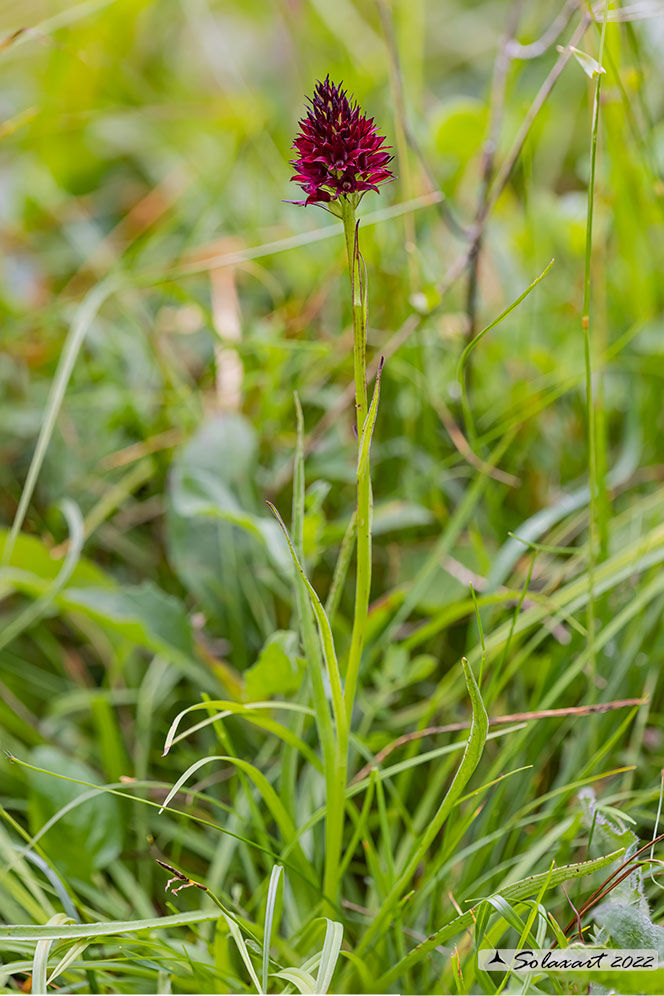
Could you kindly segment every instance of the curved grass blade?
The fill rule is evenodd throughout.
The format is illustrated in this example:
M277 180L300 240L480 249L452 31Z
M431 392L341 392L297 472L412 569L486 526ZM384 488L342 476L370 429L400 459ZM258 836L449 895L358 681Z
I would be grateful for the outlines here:
M31 992L37 996L47 996L47 967L49 955L54 938L46 938L38 941L35 951L32 969L32 981ZM67 914L58 913L49 919L46 926L59 926L71 922Z
M52 384L38 439L30 465L17 510L2 556L2 564L8 564L18 535L22 527L34 490L76 360L91 325L101 306L118 287L118 275L111 275L91 289L78 307L68 333Z
M274 913L279 882L283 869L282 865L275 865L272 870L269 883L266 904L264 936L263 941L262 980L263 991L267 993L269 969L269 955L273 925Z
M253 710L271 710L280 709L313 715L313 710L301 704L271 700L247 703L238 703L231 700L214 700L210 699L190 706L181 711L172 722L166 737L162 756L166 756L173 745L193 733L218 720L230 715L245 712L249 713ZM210 708L210 707L222 710L185 731L176 737L177 729L183 717L191 712ZM247 716L250 721L262 724L263 720L259 718ZM283 730L281 724L275 724ZM273 733L274 726L270 725Z
M341 923L326 918L326 933L320 960L315 990L315 994L327 994L339 955L343 936L343 927Z
M548 265L514 301L509 305L487 326L483 329L467 344L458 361L456 373L461 392L461 398L464 418L469 436L474 437L474 426L466 389L465 376L465 367L471 354L485 336L513 312L544 278L551 268L555 260L551 259Z
M309 996L316 992L316 982L312 975L301 968L290 968L273 973L273 977L283 979L296 987L302 996Z
M285 726L268 716L252 715L252 709L273 709L281 703L265 702L247 704L221 700L217 700L216 704L224 706L223 711L210 716L204 721L182 734L182 737L218 720L222 720L232 715L240 715L248 721L280 738L283 742L294 748L317 770L322 771L322 765L320 760L313 750L299 737ZM184 710L176 718L169 731L162 756L167 754L173 742L172 732L181 718L189 710ZM215 704L211 702L196 704L205 707Z
M219 761L234 765L250 777L278 826L283 838L284 842L291 842L297 835L297 829L290 816L274 789L262 773L252 764L242 759L228 755L212 755L200 759L189 767L180 777L169 792L159 811L161 813L186 782L188 778L204 765L213 761ZM308 872L313 873L311 866L298 842L293 850L300 866Z
M89 944L88 940L83 940L72 946L61 959L49 976L47 980L47 986L52 985L59 975L63 973L85 950Z

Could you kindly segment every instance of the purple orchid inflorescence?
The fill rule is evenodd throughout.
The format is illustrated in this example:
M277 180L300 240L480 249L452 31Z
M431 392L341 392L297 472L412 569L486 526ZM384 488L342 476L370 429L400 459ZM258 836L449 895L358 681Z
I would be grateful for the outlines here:
M345 197L355 206L367 190L380 191L378 185L395 177L387 167L393 158L384 144L385 138L379 135L374 120L363 114L357 102L349 100L346 92L330 81L329 74L324 81L317 82L307 115L299 122L300 130L294 142L298 157L291 162L297 173L290 179L300 185L307 196L305 200L292 202L301 205L317 204L328 205Z

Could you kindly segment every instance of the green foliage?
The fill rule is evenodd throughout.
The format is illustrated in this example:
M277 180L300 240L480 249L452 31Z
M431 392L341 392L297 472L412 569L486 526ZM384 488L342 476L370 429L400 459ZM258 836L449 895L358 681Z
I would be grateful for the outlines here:
M292 631L276 631L268 639L262 649L256 662L245 673L245 695L248 702L257 701L276 695L284 696L292 694L298 690L303 677L304 663L298 656L299 646L298 634Z
M112 796L104 794L95 798L94 805L80 805L70 809L41 837L41 845L51 856L56 867L67 879L88 880L95 870L105 867L119 855L123 841L123 824L120 805ZM32 751L29 758L31 764L46 771L27 770L29 830L34 834L38 833L51 818L67 807L86 790L65 778L98 783L96 773L87 765L70 757L54 747L42 746ZM63 777L53 778L50 771L56 771Z

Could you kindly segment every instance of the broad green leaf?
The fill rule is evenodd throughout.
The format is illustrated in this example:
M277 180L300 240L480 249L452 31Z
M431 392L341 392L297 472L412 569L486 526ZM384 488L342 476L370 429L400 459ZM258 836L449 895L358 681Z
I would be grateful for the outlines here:
M594 857L611 849L622 848L626 858L638 849L638 838L630 828L623 825L616 816L610 816L596 803L595 794L592 787L581 789L578 797L582 807L584 825L592 835L590 850L590 856ZM610 895L610 903L635 903L643 914L649 916L649 907L643 889L642 882L643 872L638 866L630 875L616 885Z
M55 581L63 566L63 561L52 557L50 549L37 537L22 533L17 536L9 565L0 568L0 588L16 588L34 595L42 594L48 589L49 583ZM75 565L68 580L73 585L77 587L93 586L98 587L115 587L115 582L93 563L83 557ZM0 529L0 549L4 547L9 535L8 529Z
M249 701L263 700L277 694L285 696L294 692L299 688L303 673L303 663L298 656L299 642L297 634L291 631L278 630L270 636L264 645L255 664L245 672L245 699Z
M51 605L58 593L69 581L79 559L84 539L84 531L83 520L78 506L67 498L62 504L62 509L69 527L69 548L58 573L43 594L25 608L6 625L0 635L0 650L22 632L30 627L49 611Z
M610 939L610 945L618 948L655 949L659 952L660 959L664 957L664 928L654 924L648 913L646 913L635 904L620 903L609 900L593 910L593 917Z
M244 484L253 473L256 460L258 443L255 430L247 418L239 414L228 412L210 418L199 427L196 433L179 452L176 458L174 469L195 473L199 470L209 471L218 480L232 487Z
M75 807L44 835L41 845L55 865L66 877L87 880L95 870L103 868L121 852L124 822L121 817L121 808L117 799L107 793L99 796L94 806ZM35 834L53 814L83 793L85 789L81 786L49 774L27 769L29 791L28 812L31 831ZM98 784L100 780L89 766L68 756L55 747L39 746L30 754L30 763L41 768L52 769L64 776Z
M199 679L206 674L196 657L191 627L182 603L172 595L167 595L151 582L144 582L137 586L127 585L120 589L94 588L68 588L63 594L63 603L69 611L83 612L106 629L116 632L134 644L151 649L179 666L184 671Z
M46 546L36 538L21 534L16 538L10 566L0 569L0 589L21 591L41 601L49 598L60 613L73 614L81 613L99 624L116 647L126 642L155 651L174 663L197 680L209 680L209 674L198 662L194 649L191 627L183 606L174 596L168 595L149 581L137 586L127 585L120 587L92 563L81 557L72 569L67 569L66 585L62 588L56 581L63 568L63 561L52 558ZM7 533L0 530L0 545Z
M175 458L170 478L170 499L172 511L177 518L186 519L204 518L226 522L244 531L255 541L263 546L278 569L290 573L290 563L284 543L276 524L267 516L258 514L253 506L252 498L257 446L255 431L247 420L239 415L228 413L214 418L203 424L196 434ZM187 551L180 550L178 556L182 557Z

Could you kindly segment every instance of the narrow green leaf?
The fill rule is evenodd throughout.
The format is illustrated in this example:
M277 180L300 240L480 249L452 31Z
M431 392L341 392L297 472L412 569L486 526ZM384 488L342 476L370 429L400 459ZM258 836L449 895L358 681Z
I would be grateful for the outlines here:
M544 278L552 267L555 259L551 259L548 265L514 301L510 304L488 325L477 334L467 345L461 354L457 366L457 377L461 390L462 406L467 429L470 435L474 435L473 423L465 383L465 367L471 354L486 335L512 313Z
M9 563L17 539L23 524L50 441L76 360L90 327L103 303L120 286L117 274L112 274L96 285L90 290L76 310L64 345L52 383L37 442L20 499L18 508L3 550L2 559L3 565Z
M116 921L88 924L78 924L57 926L52 924L40 925L0 925L0 940L41 941L47 939L63 939L67 940L132 933L147 930L181 926L218 919L220 912L215 910L185 912L169 916L130 921Z
M341 923L326 918L326 933L320 960L315 990L315 994L327 994L336 965L340 950L343 937L343 927Z
M89 946L89 941L85 939L73 945L64 955L50 974L47 980L47 986L51 985L69 966L75 962L82 953Z
M219 761L234 765L250 777L278 826L282 835L284 842L292 841L297 835L297 829L279 797L264 775L252 764L240 758L224 755L213 755L200 759L189 767L180 777L170 791L159 810L160 814L166 808L173 797L178 793L189 777L206 764L215 761ZM314 878L313 871L309 862L305 857L299 842L293 849L301 868L305 870Z
M360 480L366 472L369 460L371 442L375 425L380 395L380 386L384 360L381 356L376 376L374 391L370 407L365 420L360 439L358 451L358 460L357 476Z
M254 984L258 993L263 994L264 990L261 985L252 962L243 937L237 923L224 913L222 913L228 925L231 934L235 942L241 957Z
M269 956L275 907L279 882L283 869L282 865L275 865L272 870L269 883L266 903L265 922L263 944L262 977L263 992L267 992L269 968Z
M255 710L271 710L280 709L312 715L312 710L306 706L296 703L277 701L263 701L244 703L239 703L228 700L209 699L203 702L196 703L186 708L179 713L172 722L165 740L162 756L166 756L173 745L193 733L228 715L237 714L250 714ZM176 736L179 725L184 716L195 711L206 710L213 707L224 711L209 716L182 733ZM252 722L256 717L247 716Z
M35 951L32 969L32 981L31 992L37 996L47 996L47 967L49 954L53 943L53 938L38 940ZM47 926L58 926L72 922L67 914L59 913L49 919Z
M309 597L318 625L323 653L329 676L336 722L339 735L341 738L346 728L345 710L343 700L343 692L333 636L328 619L322 604L315 590L309 581L301 565L289 536L284 522L275 506L269 500L267 503L278 522L286 539L295 567L307 590Z

